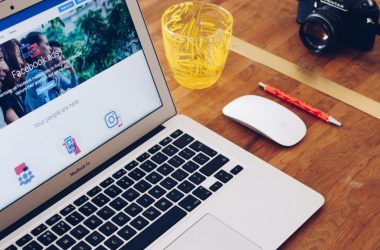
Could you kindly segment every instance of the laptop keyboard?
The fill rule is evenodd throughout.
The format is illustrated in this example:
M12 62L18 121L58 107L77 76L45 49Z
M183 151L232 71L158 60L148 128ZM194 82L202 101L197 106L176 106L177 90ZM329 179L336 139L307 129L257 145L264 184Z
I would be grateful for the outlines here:
M72 249L76 250L97 249L144 249L207 199L243 170L239 164L228 172L220 169L230 160L226 157L180 130L178 130L157 144L106 179L69 205L24 236L6 249L24 249L28 250L51 249ZM218 181L207 187L201 185L209 176L214 176Z

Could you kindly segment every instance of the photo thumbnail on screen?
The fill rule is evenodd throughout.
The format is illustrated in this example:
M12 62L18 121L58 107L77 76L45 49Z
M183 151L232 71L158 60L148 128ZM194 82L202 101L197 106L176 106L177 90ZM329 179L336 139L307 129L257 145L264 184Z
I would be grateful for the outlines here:
M142 48L129 12L124 0L93 0L58 17L48 21L29 31L20 37L14 38L0 45L0 129L19 119L83 83L91 84L91 78L141 50Z

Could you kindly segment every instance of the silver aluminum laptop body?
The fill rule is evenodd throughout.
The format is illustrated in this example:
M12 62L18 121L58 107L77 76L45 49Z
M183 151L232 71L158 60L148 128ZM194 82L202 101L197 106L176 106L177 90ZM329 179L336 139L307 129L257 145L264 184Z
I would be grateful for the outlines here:
M239 164L243 170L207 199L149 245L147 249L168 249L172 250L193 249L276 249L324 204L324 199L320 194L234 144L186 116L176 115L175 109L140 10L136 0L126 0L127 4L144 51L151 72L163 105L155 111L83 158L0 212L0 230L5 232L28 213L31 218L22 225L17 224L18 228L0 240L1 250L14 243L42 223L126 165L179 129L227 157L230 161L220 169L228 172ZM38 208L58 193L74 183L80 182L82 178L153 129L163 125L162 130L79 187L44 210ZM218 180L212 175L200 184L207 189Z

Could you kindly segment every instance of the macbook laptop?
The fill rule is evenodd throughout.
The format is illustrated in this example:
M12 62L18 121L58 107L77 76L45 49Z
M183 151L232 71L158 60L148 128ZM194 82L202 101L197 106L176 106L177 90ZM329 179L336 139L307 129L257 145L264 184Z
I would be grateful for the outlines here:
M1 158L0 181L0 249L7 249L182 249L276 249L324 204L323 196L186 116L177 114L141 13L136 0L60 0L38 1L31 7L18 11L17 1L3 0L1 4L1 12L11 14L0 21L0 125L0 146Z

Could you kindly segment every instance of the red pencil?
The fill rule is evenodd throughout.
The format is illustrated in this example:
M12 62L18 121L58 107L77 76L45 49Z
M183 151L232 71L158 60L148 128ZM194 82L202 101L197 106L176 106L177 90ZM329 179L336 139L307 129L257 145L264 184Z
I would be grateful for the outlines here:
M291 96L272 86L264 83L260 81L259 86L261 87L266 91L279 98L294 105L303 110L325 121L326 122L333 124L337 126L342 126L342 123L326 113L302 101L297 98Z

